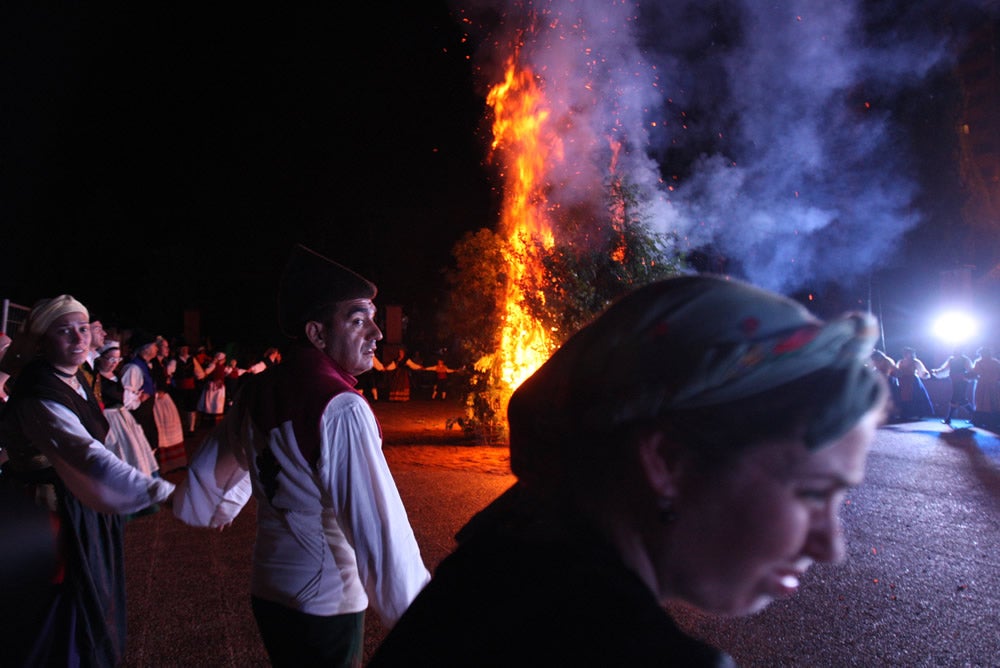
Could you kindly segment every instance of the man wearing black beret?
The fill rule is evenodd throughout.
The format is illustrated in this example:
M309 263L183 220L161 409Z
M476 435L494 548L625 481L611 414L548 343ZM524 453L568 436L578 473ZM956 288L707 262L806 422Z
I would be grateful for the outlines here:
M251 377L223 421L194 456L173 508L176 515L190 525L222 528L231 523L253 494L258 511L251 591L254 614L272 665L358 665L363 657L364 615L370 601L386 626L391 627L430 578L383 454L380 427L366 399L355 388L357 376L372 368L376 345L383 335L374 321L376 286L353 271L301 245L294 246L278 287L279 326L292 341L281 363Z

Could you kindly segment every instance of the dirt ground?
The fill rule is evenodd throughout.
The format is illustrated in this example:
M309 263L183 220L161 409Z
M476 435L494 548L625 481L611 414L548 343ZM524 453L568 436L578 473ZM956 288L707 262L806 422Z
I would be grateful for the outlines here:
M475 470L485 473L510 474L509 450L504 446L484 446L468 436L456 422L464 413L464 408L459 403L424 400L412 400L408 402L376 402L373 407L383 429L383 449L390 464L395 463L459 470ZM422 447L428 445L437 446L433 448Z

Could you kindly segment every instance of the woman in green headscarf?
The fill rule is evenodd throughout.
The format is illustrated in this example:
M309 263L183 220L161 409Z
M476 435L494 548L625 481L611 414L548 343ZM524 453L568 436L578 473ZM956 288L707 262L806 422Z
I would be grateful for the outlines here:
M802 576L813 563L839 561L845 554L838 513L847 490L862 480L868 447L884 414L887 392L884 379L866 363L877 333L873 317L858 312L824 323L791 299L717 276L685 276L651 284L631 293L566 342L512 397L509 408L511 464L518 483L475 517L458 535L459 544L384 641L370 665L728 665L729 656L682 633L662 605L677 600L713 614L746 615L796 591Z

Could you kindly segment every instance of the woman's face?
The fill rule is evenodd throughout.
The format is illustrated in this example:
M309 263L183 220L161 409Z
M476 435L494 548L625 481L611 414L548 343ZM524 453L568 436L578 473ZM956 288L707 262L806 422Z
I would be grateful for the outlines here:
M86 360L91 341L90 323L86 315L82 312L76 312L63 315L56 319L47 329L41 339L41 351L46 360L57 368L68 371L76 369Z
M120 351L116 349L104 353L97 358L98 371L102 373L109 373L114 371L121 361Z
M846 491L862 482L867 452L880 418L879 412L872 412L839 440L819 450L809 451L799 440L772 441L750 449L723 472L701 472L681 481L670 538L672 547L665 575L670 598L679 598L703 610L721 615L745 615L761 610L776 598L795 593L801 577L813 563L841 561L845 552L839 513Z

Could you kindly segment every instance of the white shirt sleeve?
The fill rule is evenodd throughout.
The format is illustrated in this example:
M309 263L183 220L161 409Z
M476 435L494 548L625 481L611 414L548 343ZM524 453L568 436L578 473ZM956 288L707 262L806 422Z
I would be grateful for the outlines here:
M165 501L175 489L173 483L161 478L150 477L124 461L90 435L74 411L63 404L48 400L26 402L20 409L23 428L34 446L47 457L66 486L82 503L99 512L125 514L137 512L155 503Z
M358 573L371 603L387 627L392 627L431 577L424 564L404 507L382 451L382 441L377 423L365 399L359 394L345 392L335 397L326 408L322 417L323 447L318 465L318 474L323 494L331 500L340 526L356 553Z
M174 515L179 519L190 526L217 528L223 527L231 523L247 503L252 493L252 486L248 470L239 452L239 435L233 431L238 423L234 413L226 416L222 423L207 436L188 463L188 475L180 482L173 504Z
M133 410L137 409L141 405L140 396L144 379L141 371L134 363L130 362L124 366L121 379L122 385L124 389L123 404L126 409Z

